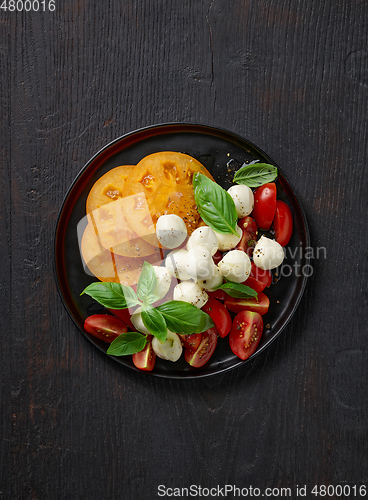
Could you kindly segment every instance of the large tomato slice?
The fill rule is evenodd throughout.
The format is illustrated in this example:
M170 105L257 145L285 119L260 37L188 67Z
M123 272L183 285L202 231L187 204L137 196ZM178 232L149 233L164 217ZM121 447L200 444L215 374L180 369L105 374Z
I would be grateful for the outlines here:
M155 365L156 355L152 347L152 336L150 336L144 349L137 353L133 354L132 359L134 365L139 369L145 371L152 371Z
M122 197L126 179L130 174L134 167L134 165L122 165L124 166L119 166L112 169L99 178L92 187L88 195L86 205L86 212L88 214L97 209Z
M198 171L213 180L212 176L202 164L193 158L185 154L174 152L160 152L149 155L142 159L132 171L127 179L124 191L124 212L131 227L143 238L152 245L159 246L155 231L155 224L160 216L166 214L175 214L182 218L187 226L189 236L197 226L200 218L195 202L192 181L193 174Z
M217 331L220 337L224 337L227 336L231 329L232 320L230 314L225 306L219 301L214 298L210 297L206 303L201 309L208 314L212 319L215 325Z
M211 357L214 352L216 348L217 342L217 333L215 328L211 328L206 331L202 333L201 341L197 349L185 349L185 359L191 366L196 367L201 367L206 364Z
M267 183L257 188L254 192L254 208L251 215L254 217L258 227L265 230L269 229L273 221L275 215L276 207L276 183Z
M261 316L257 312L247 311L242 311L235 317L229 337L229 344L232 351L235 355L244 360L250 357L255 351L259 343L263 330L263 321Z
M276 205L276 211L274 219L273 224L275 231L275 238L278 243L282 246L286 246L289 242L293 231L293 218L291 210L289 206L284 202L280 200L277 200Z
M87 317L84 323L84 329L89 333L95 337L106 342L110 343L116 338L120 335L127 332L127 325L118 318L117 317L104 314L98 314Z
M244 310L254 311L263 316L268 311L270 302L267 296L264 293L260 292L258 294L258 298L236 298L230 297L225 300L225 307L229 310L233 312L238 313Z
M119 282L127 286L131 286L137 284L145 260L154 265L160 265L162 261L160 249L156 248L154 254L144 257L125 257L115 254L101 246L95 233L92 224L88 224L85 229L82 238L80 246L81 254L88 270L101 281Z

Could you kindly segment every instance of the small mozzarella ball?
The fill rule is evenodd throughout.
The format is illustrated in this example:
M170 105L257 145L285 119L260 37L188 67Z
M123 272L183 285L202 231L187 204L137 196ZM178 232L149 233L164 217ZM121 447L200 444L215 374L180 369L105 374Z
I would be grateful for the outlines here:
M235 229L239 236L237 236L231 233L223 234L215 232L216 236L218 237L219 245L219 250L223 252L235 248L241 239L242 235L242 230L237 224L235 228Z
M205 246L211 253L212 256L217 252L219 243L216 235L214 231L208 226L201 226L196 229L191 235L188 240L187 245L187 250L189 251L195 247L200 246Z
M157 238L162 246L166 248L172 249L176 248L182 244L185 240L187 236L187 229L185 224L182 218L174 214L166 214L168 215L163 215L158 218L156 226L156 234Z
M166 268L162 266L153 266L157 279L157 284L153 292L153 294L157 296L161 299L167 294L170 288L172 277Z
M134 312L130 318L133 325L137 331L146 334L151 335L149 331L145 326L142 319L141 312L142 308L138 307Z
M251 262L247 254L240 250L232 250L227 253L219 263L218 266L222 275L228 280L237 283L241 283L245 281L249 276L251 269Z
M255 265L263 270L270 270L278 267L283 262L284 258L284 251L282 246L276 241L266 237L262 236L257 242L254 249L253 256L253 260Z
M254 197L253 192L248 186L244 185L234 185L228 189L228 192L232 198L234 202L239 219L240 218L244 217L250 214L254 207Z
M203 307L208 300L208 296L206 292L200 288L200 286L196 283L186 281L188 282L182 282L175 286L173 294L173 299L175 300L188 302L194 305L199 308Z
M201 280L197 282L200 287L201 288L205 290L212 291L223 283L223 277L221 273L219 268L215 265L214 266L214 274L212 278L204 280Z
M174 250L167 255L165 259L165 266L171 276L177 278L181 280L189 280L190 278L186 270L186 260L188 252L184 249L178 249Z
M196 280L200 280L207 279L211 278L214 274L214 264L210 250L204 246L197 246L188 251L186 261L186 270L190 277Z
M159 358L170 361L175 362L179 359L181 355L183 350L180 338L177 334L167 330L167 337L165 341L161 342L155 337L153 338L152 343L152 347L155 353Z

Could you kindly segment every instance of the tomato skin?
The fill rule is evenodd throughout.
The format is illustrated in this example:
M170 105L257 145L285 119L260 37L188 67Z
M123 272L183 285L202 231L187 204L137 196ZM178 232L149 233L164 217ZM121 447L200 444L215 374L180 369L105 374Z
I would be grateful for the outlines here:
M242 236L240 241L236 247L236 249L244 251L249 256L253 255L253 250L256 243L257 237L257 225L255 219L249 216L243 218L237 223L242 230Z
M181 339L184 348L195 350L197 349L201 341L202 335L201 333L196 333L192 334L178 334Z
M131 330L135 330L135 328L131 322L130 317L132 316L131 315L128 308L124 309L116 309L118 310L113 309L109 309L109 311L113 313L113 314L124 322Z
M152 371L155 365L156 359L156 355L152 347L152 336L149 336L147 340L148 340L145 348L141 351L132 355L132 360L134 365L139 369L145 371Z
M258 294L258 298L237 298L229 297L225 302L225 307L229 310L233 312L238 313L245 310L256 312L261 315L266 314L269 308L269 299L264 293L260 292Z
M217 344L217 333L215 328L211 328L206 331L202 333L201 342L196 350L192 349L185 349L185 354L184 352L185 360L192 366L198 368L204 366L212 356L216 348Z
M278 243L283 247L288 244L292 234L293 230L293 218L291 210L289 206L284 202L280 200L277 200L276 205L276 210L274 219L273 224L275 231L275 238Z
M216 265L221 261L223 257L223 253L219 250L217 250L215 254L212 257L213 260L215 264Z
M219 290L211 291L206 290L206 292L210 298L212 298L216 299L220 301L224 301L228 298L228 294L223 290L217 289Z
M206 303L201 309L208 314L212 319L214 323L219 336L223 338L228 335L231 329L232 320L230 314L225 306L219 301L214 298L210 297Z
M272 274L270 271L261 269L256 266L252 260L251 265L251 271L249 276L247 280L243 284L250 287L258 293L263 291L265 288L270 286L272 282Z
M120 335L127 332L127 325L122 321L118 318L110 315L102 314L98 314L87 317L84 323L84 329L89 333L95 337L105 342L110 343L116 338Z
M256 312L250 311L242 311L235 317L229 337L229 344L232 351L235 355L244 360L250 357L255 351L261 338L263 330L263 321L261 315Z
M257 188L254 192L254 208L251 215L254 217L258 227L265 230L269 229L274 219L276 208L276 183L267 183Z

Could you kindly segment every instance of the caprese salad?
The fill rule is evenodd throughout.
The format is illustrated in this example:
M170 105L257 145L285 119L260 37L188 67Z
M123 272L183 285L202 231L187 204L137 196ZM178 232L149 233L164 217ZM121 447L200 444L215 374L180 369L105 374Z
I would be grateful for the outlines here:
M288 244L293 230L293 216L288 204L278 199L276 187L277 169L271 165L260 163L244 164L233 176L234 185L225 191L199 161L185 154L173 152L160 152L145 157L135 166L120 166L108 172L93 185L87 200L87 223L81 243L81 253L88 270L100 280L90 284L82 293L90 296L105 308L104 314L95 314L86 318L84 328L88 333L109 344L107 354L114 356L132 356L134 365L141 370L152 371L158 357L173 363L183 356L192 367L203 367L215 352L218 339L228 337L231 351L244 361L256 351L264 329L262 316L270 309L266 290L272 283L271 270L280 267L284 258L284 247Z

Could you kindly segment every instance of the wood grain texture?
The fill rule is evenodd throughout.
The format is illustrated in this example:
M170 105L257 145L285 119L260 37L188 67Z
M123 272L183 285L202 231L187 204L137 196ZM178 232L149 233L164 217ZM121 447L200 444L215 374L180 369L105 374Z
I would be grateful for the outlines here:
M286 487L368 483L367 342L366 338L368 262L367 245L367 159L368 60L367 41L368 11L365 1L213 0L173 2L146 0L105 1L57 0L55 12L0 12L1 142L0 276L2 332L1 337L1 468L0 499L155 499L158 485L180 487L234 484L240 487ZM224 127L256 143L281 165L305 208L314 249L326 247L313 262L314 271L297 312L279 339L254 361L232 372L199 381L169 381L130 372L97 351L77 330L60 302L53 276L53 237L59 209L69 185L88 159L111 140L127 132L153 123L189 121Z

